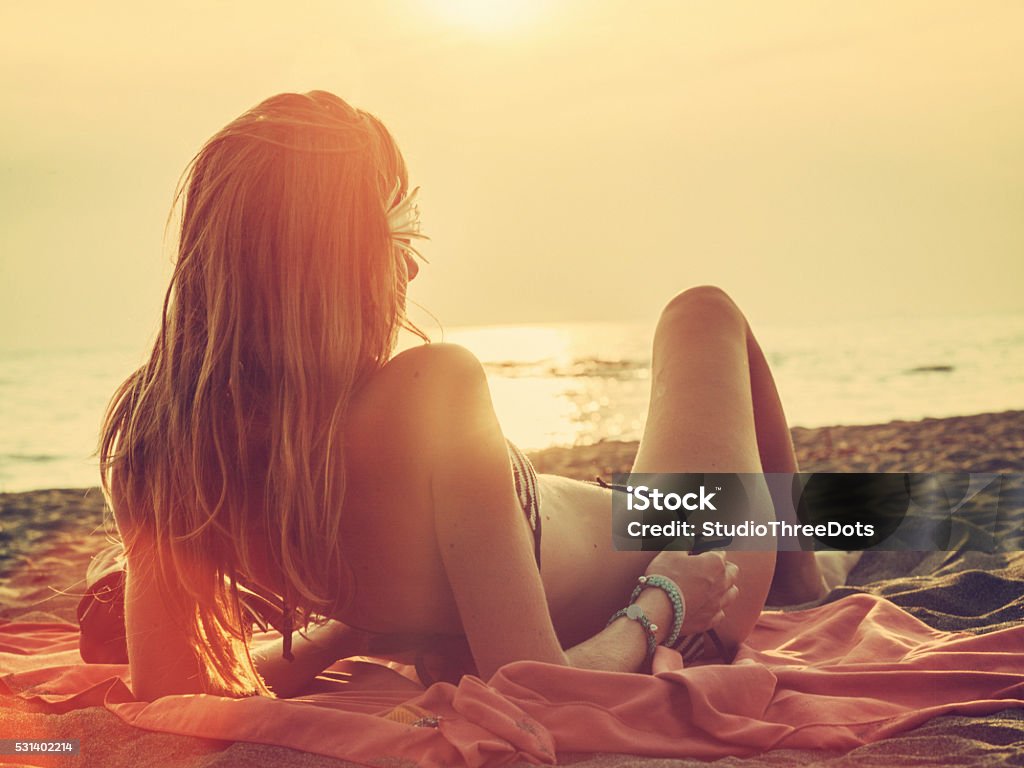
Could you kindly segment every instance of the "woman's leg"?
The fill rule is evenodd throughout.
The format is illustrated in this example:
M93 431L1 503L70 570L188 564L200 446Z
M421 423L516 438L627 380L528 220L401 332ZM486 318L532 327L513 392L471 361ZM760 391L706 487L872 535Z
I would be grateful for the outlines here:
M652 369L652 393L647 424L633 471L643 473L699 472L750 473L796 471L796 463L789 433L770 371L742 313L723 291L710 287L698 287L676 296L664 310L655 334ZM730 548L728 558L739 566L740 598L731 605L717 631L724 643L734 647L746 637L764 606L775 568L774 541L758 541L753 549ZM755 523L775 519L767 484L760 482L746 489L751 498L750 517Z
M797 473L799 469L789 427L773 377L761 348L747 325L747 343L751 382L751 391L758 447L763 473ZM775 570L767 602L774 605L790 605L817 600L825 596L832 587L845 583L848 574L860 558L863 552L820 551L778 551Z
M758 447L763 473L794 473L799 471L790 431L772 374L758 342L747 324L747 347L750 366L751 390ZM768 599L769 604L787 605L807 602L821 598L829 591L814 551L779 551Z

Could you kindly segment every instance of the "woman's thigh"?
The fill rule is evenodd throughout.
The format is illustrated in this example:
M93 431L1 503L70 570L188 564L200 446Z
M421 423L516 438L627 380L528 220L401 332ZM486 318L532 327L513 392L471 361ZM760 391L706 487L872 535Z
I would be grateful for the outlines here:
M747 346L748 326L740 310L721 290L702 286L679 295L665 308L655 334L652 367L652 390L647 423L633 471L641 473L717 472L726 473L762 473L762 468L758 451ZM730 548L726 557L739 566L739 597L728 609L717 633L727 645L735 646L747 636L764 605L775 565L774 540L744 542L750 549ZM748 484L747 491L751 501L749 516L755 523L770 520L775 516L767 487L762 480Z
M746 322L741 312L726 295L717 289L701 287L679 294L663 311L654 336L650 403L647 421L634 468L638 472L761 472L757 448L746 341Z

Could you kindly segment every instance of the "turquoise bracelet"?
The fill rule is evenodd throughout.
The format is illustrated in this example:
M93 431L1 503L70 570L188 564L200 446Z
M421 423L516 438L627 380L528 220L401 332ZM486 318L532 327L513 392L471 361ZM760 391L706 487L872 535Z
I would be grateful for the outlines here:
M685 601L677 585L670 579L661 575L653 574L638 577L639 583L631 595L630 602L634 604L644 589L650 587L661 589L667 596L673 608L673 624L670 634L662 644L671 648L678 640L685 617Z
M619 618L624 617L638 622L643 628L647 636L647 660L651 659L653 656L658 644L655 634L658 628L656 624L652 623L639 605L632 603L630 605L616 612L609 620L606 626L611 624Z

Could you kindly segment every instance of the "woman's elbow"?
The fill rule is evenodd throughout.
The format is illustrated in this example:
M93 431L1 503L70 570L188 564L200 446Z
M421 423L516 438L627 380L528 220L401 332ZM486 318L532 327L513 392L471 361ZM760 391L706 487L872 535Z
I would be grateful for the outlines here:
M168 671L148 670L137 664L130 664L130 688L135 698L141 701L154 701L166 696L175 695L204 693L204 685L198 673L184 674L180 671Z

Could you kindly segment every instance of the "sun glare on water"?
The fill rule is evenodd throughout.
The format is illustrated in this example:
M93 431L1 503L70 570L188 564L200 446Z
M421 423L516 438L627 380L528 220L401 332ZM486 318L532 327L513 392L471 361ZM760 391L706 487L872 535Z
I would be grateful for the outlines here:
M440 19L454 26L480 33L501 34L517 31L537 22L546 5L538 0L427 0L427 6L435 12Z

